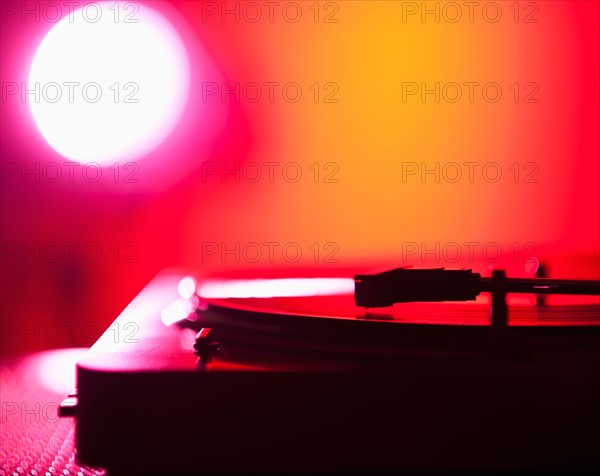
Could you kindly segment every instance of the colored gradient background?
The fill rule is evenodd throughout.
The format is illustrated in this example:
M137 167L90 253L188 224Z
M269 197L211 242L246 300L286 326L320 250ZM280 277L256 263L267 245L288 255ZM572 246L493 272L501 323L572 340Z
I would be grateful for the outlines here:
M318 3L319 19L316 23L314 2L299 2L303 16L296 24L284 20L278 8L271 24L264 6L263 18L256 23L207 13L201 2L175 1L168 4L149 2L174 22L196 60L205 52L226 82L299 82L304 97L295 104L276 96L274 101L200 100L201 65L196 64L193 99L178 131L151 155L140 160L137 184L61 180L58 184L3 175L1 186L1 243L99 243L104 254L97 264L78 257L55 262L2 254L1 299L4 332L1 345L5 352L71 345L88 345L159 270L176 265L207 275L244 269L259 277L265 268L284 268L291 274L310 270L319 275L352 275L353 271L377 271L401 265L470 267L487 275L492 266L506 268L512 276L527 274L527 257L546 262L552 276L600 279L599 179L599 3L595 1L547 1L518 3L519 21L515 21L514 2L499 2L503 16L496 24L485 20L479 7L470 23L465 5L457 23L418 14L402 19L406 1L343 1ZM32 121L27 104L9 98L1 104L1 163L65 161L46 145ZM1 82L24 82L35 49L53 23L22 19L17 15L1 19ZM418 95L402 99L402 83L469 82L499 82L504 96L496 104L484 101L478 88L473 102L421 101ZM264 178L256 183L206 175L205 163L296 162L302 166L303 179L292 184L277 174L272 184ZM455 183L416 175L402 180L404 163L495 162L502 167L503 179L491 184L477 172L472 184L465 178ZM294 264L277 252L273 263L265 257L257 262L203 255L201 243L298 242L304 257ZM493 243L502 248L502 259L491 261L479 252L450 263L431 255L405 257L401 244L410 242L432 247L464 242ZM537 83L536 104L514 99L511 84ZM62 336L51 340L34 327L61 323ZM65 323L96 322L96 327L67 336ZM524 183L525 163L535 162L537 183ZM324 183L325 164L335 162L337 183ZM328 81L337 84L336 103L323 102ZM325 262L325 243L336 243L335 263ZM132 263L108 250L116 242L121 252L134 250ZM517 162L522 173L516 184L510 165ZM320 99L315 103L310 85L320 83ZM309 247L315 242L322 251L317 263ZM317 184L310 166L316 162L322 171ZM533 12L536 23L523 22ZM337 22L324 22L329 12Z

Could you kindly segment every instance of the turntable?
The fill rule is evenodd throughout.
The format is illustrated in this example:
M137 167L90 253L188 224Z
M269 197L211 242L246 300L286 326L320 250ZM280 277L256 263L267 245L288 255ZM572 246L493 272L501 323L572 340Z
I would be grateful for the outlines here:
M424 270L400 269L373 275L358 275L353 278L268 276L263 279L201 279L174 270L160 273L128 306L77 365L78 389L63 402L62 415L75 415L78 458L84 464L106 468L110 474L368 473L490 471L596 470L600 468L600 308L597 297L549 303L532 294L598 294L598 281L511 279L498 270L489 279L467 270Z

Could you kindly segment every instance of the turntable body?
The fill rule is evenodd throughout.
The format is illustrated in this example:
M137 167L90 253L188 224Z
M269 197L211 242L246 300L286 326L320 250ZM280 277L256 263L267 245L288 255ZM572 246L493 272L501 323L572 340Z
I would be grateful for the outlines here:
M160 311L178 298L177 286L183 275L167 271L154 279L132 302L78 364L76 408L78 460L88 465L106 468L110 474L240 473L411 472L546 470L562 469L581 470L600 469L600 334L598 326L545 330L532 326L512 336L494 336L486 326L412 325L360 319L309 321L307 334L279 345L263 345L288 330L276 324L286 318L213 305L191 325L214 329L221 346L200 364L186 341L191 330L177 325L165 326ZM255 333L245 333L243 318L251 322L262 319L275 319ZM341 332L339 342L353 343L340 351L333 340L331 353L324 347L334 332ZM315 335L315 349L294 348L294 342L304 345L309 335ZM226 331L217 332L221 321Z

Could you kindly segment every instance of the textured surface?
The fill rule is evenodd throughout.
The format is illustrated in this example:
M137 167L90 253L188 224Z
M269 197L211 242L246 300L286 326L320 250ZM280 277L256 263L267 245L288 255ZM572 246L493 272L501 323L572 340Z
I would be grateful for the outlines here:
M1 414L0 437L0 475L105 475L104 471L79 466L75 460L75 427L73 418L58 418L58 406L66 395L61 389L72 385L74 360L79 353L72 350L46 352L3 361L0 367L0 396Z

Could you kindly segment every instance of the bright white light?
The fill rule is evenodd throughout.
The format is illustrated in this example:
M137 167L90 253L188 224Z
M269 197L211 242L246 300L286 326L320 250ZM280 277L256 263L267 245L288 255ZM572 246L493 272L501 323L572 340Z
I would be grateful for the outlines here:
M48 390L60 394L66 395L76 388L76 362L86 354L89 349L83 348L67 348L63 349L43 352L33 356L31 363L33 366L30 370L36 369L36 373L31 372L30 377L35 379L40 383Z
M75 11L58 22L45 37L36 51L30 71L25 99L30 105L35 122L46 141L60 154L68 159L82 163L94 162L104 166L118 161L134 160L155 149L169 134L181 116L187 97L189 85L189 63L184 45L173 27L162 15L145 5L129 2L97 2L89 6Z
M194 312L198 306L198 298L196 297L188 299L179 298L161 311L161 320L165 326L169 326L179 321L184 319Z
M354 292L354 280L350 278L283 278L281 279L266 279L209 281L201 284L198 289L198 295L204 298L261 298L284 297L319 296L339 295L350 294Z
M185 299L191 298L194 294L196 290L196 280L192 277L189 276L184 278L179 282L178 287L178 292L181 297Z

